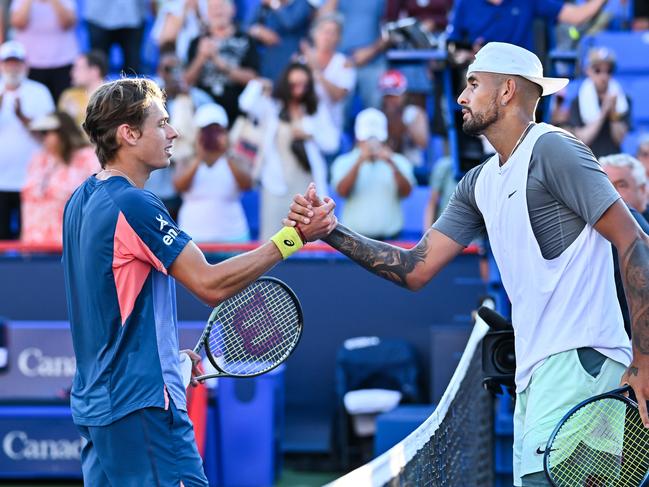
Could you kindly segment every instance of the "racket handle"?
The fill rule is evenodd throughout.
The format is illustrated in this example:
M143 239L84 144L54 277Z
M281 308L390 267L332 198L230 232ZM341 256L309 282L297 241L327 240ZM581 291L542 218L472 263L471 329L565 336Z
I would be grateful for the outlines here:
M191 359L187 353L181 353L180 359L180 363L181 375L185 389L188 387L191 381L192 367L192 363Z
M233 377L226 374L220 373L213 373L209 374L205 374L200 376L195 377L195 380L201 382L205 380L213 378L228 377Z

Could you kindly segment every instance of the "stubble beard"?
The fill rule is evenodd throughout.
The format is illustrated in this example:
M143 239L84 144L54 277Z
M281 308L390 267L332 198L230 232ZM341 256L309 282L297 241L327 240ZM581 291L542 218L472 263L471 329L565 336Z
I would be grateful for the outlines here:
M471 117L467 120L463 122L462 129L465 134L472 136L482 135L487 129L499 119L499 107L494 96L494 98L489 107L485 112L479 113L470 112Z

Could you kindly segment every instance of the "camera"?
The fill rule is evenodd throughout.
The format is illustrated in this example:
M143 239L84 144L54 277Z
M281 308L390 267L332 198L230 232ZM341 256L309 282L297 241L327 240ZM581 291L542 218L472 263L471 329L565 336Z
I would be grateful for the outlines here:
M483 384L486 389L494 393L501 393L501 386L506 387L509 391L513 390L515 382L516 362L513 326L504 317L491 309L483 306L478 310L478 314L490 328L483 339L482 346L482 365L484 377Z

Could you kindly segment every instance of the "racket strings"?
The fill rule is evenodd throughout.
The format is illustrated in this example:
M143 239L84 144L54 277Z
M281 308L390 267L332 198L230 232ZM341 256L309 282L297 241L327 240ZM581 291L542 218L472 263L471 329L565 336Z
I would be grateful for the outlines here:
M221 306L208 340L211 353L223 371L233 375L254 375L270 369L286 358L299 338L301 325L299 313L291 295L284 287L271 281L258 281L226 302Z
M643 426L637 409L618 399L612 398L605 398L587 404L573 413L557 433L552 443L548 456L548 467L555 484L560 487L566 486L621 487L639 486L644 478L649 468L649 433Z

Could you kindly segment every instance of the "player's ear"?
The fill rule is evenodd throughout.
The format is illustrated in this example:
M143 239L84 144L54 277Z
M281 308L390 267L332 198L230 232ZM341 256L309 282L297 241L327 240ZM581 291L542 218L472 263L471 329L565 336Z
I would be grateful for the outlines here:
M140 137L141 134L139 130L127 124L122 124L117 127L116 135L118 144L124 143L125 145L132 146L136 145L137 141Z
M500 102L502 106L506 106L512 99L517 89L516 81L512 78L506 78L501 85L500 90Z

